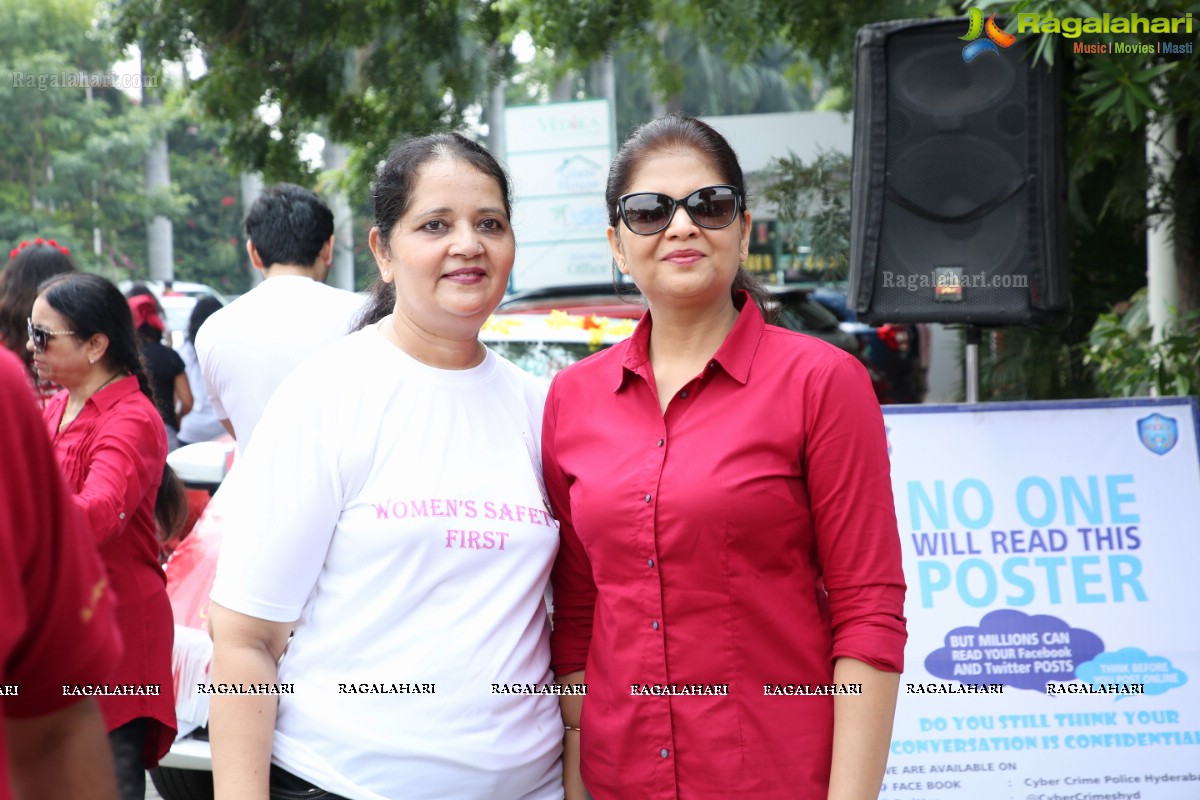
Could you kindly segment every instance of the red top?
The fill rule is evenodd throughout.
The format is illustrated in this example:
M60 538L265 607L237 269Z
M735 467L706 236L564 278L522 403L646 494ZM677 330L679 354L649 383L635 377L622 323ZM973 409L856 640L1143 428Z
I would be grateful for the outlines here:
M8 351L0 349L0 441L4 455L0 460L0 706L0 800L9 800L9 786L3 717L26 718L54 713L82 698L63 694L62 685L108 680L112 665L120 658L121 647L113 616L113 604L100 561L59 475L49 443L39 427L37 410L22 363Z
M153 403L140 391L136 377L125 377L96 392L66 429L58 430L69 395L65 390L48 401L43 416L52 438L59 465L78 506L85 512L118 602L117 615L126 655L111 678L114 683L159 687L159 693L99 698L108 731L140 717L152 718L144 759L150 767L170 748L176 725L172 672L173 621L160 562L154 510L167 452L165 426Z
M763 695L767 684L829 684L834 658L853 657L882 670L901 672L906 632L903 614L904 584L882 416L865 370L855 358L816 339L765 324L756 306L745 303L734 328L705 370L683 387L662 414L647 351L652 320L647 312L632 337L557 374L549 392L544 423L543 454L547 492L561 523L561 545L553 576L555 610L551 665L558 675L587 668L581 739L583 779L595 798L816 798L827 793L831 755L833 698ZM630 696L634 684L728 684L728 696Z

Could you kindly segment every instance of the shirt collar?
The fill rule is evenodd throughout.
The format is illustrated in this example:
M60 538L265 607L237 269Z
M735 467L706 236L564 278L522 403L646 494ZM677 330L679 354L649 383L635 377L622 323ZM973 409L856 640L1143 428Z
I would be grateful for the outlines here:
M103 413L129 395L140 391L140 386L136 378L130 374L102 388L88 398L88 402L94 403L99 411Z
M747 382L751 365L765 326L761 312L745 290L738 290L734 296L735 305L741 309L734 326L712 359L731 377L743 385ZM628 342L613 388L614 393L622 387L629 376L637 374L649 363L649 346L652 323L651 313L648 309L643 315Z

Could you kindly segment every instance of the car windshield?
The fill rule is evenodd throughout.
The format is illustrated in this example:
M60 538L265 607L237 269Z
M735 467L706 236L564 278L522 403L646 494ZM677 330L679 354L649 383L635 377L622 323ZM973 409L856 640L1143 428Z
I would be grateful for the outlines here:
M566 367L604 348L580 342L524 341L495 341L487 343L490 348L511 361L528 373L537 377L549 379Z
M576 314L555 310L548 313L499 313L492 316L483 326L479 336L485 344L532 375L548 379L564 368L629 336L636 326L636 320L607 317L589 314Z

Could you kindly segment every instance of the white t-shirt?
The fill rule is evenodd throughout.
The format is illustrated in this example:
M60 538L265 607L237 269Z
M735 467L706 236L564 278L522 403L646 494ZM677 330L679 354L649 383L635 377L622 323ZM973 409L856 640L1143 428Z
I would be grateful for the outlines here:
M492 685L542 687L552 683L544 592L558 545L557 523L550 515L541 480L540 437L545 385L491 351L476 369L438 370L411 359L374 326L350 335L309 360L286 379L272 400L237 471L226 508L227 524L211 599L223 606L261 619L296 622L294 636L279 666L279 682L294 684L294 693L280 695L273 757L276 764L330 791L358 800L561 798L562 721L555 695L497 693Z
M182 358L193 398L192 409L182 418L178 436L181 441L189 443L205 442L213 440L225 434L226 430L215 413L207 393L195 348L192 342L187 341L177 350Z
M197 333L195 344L209 398L218 419L228 419L234 427L238 456L243 453L269 399L282 380L299 364L318 350L344 336L365 302L363 296L332 287L303 276L280 275L268 278L252 290L210 316Z

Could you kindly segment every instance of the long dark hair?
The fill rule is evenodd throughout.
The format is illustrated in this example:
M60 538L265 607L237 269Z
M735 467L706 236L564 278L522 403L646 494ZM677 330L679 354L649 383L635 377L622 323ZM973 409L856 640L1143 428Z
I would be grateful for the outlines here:
M56 245L35 242L25 243L14 252L8 265L0 274L0 342L22 358L28 368L32 370L32 354L24 347L27 339L26 321L29 316L40 285L49 278L59 274L77 272L77 268L69 255Z
M662 152L691 150L709 162L724 183L736 187L741 195L744 211L747 201L746 182L736 154L726 139L709 125L693 117L679 114L672 114L648 122L636 129L623 144L610 166L606 187L605 198L609 224L619 230L618 198L627 192L635 173L649 159ZM746 290L769 323L776 316L775 305L766 289L743 265L739 266L731 288L735 298L739 290Z
M99 333L108 337L108 346L101 363L116 373L127 373L136 377L141 391L153 404L154 396L145 366L139 354L132 316L125 297L114 284L100 276L83 272L52 277L39 287L39 292L46 303L63 317L78 338L85 341ZM181 530L186 519L188 508L183 486L171 468L164 461L162 482L156 499L155 514L163 540L172 537Z
M202 324L216 311L223 307L221 303L217 298L210 296L204 296L197 301L192 310L189 321L186 340L194 345L195 339Z
M406 139L394 148L378 172L372 187L375 222L383 246L387 248L393 228L410 207L414 188L420 169L428 162L443 158L463 161L495 180L501 192L506 215L511 219L511 192L508 178L504 170L486 148L458 133L450 132ZM353 327L357 330L377 322L392 312L396 303L395 285L377 277L370 287L370 298Z

